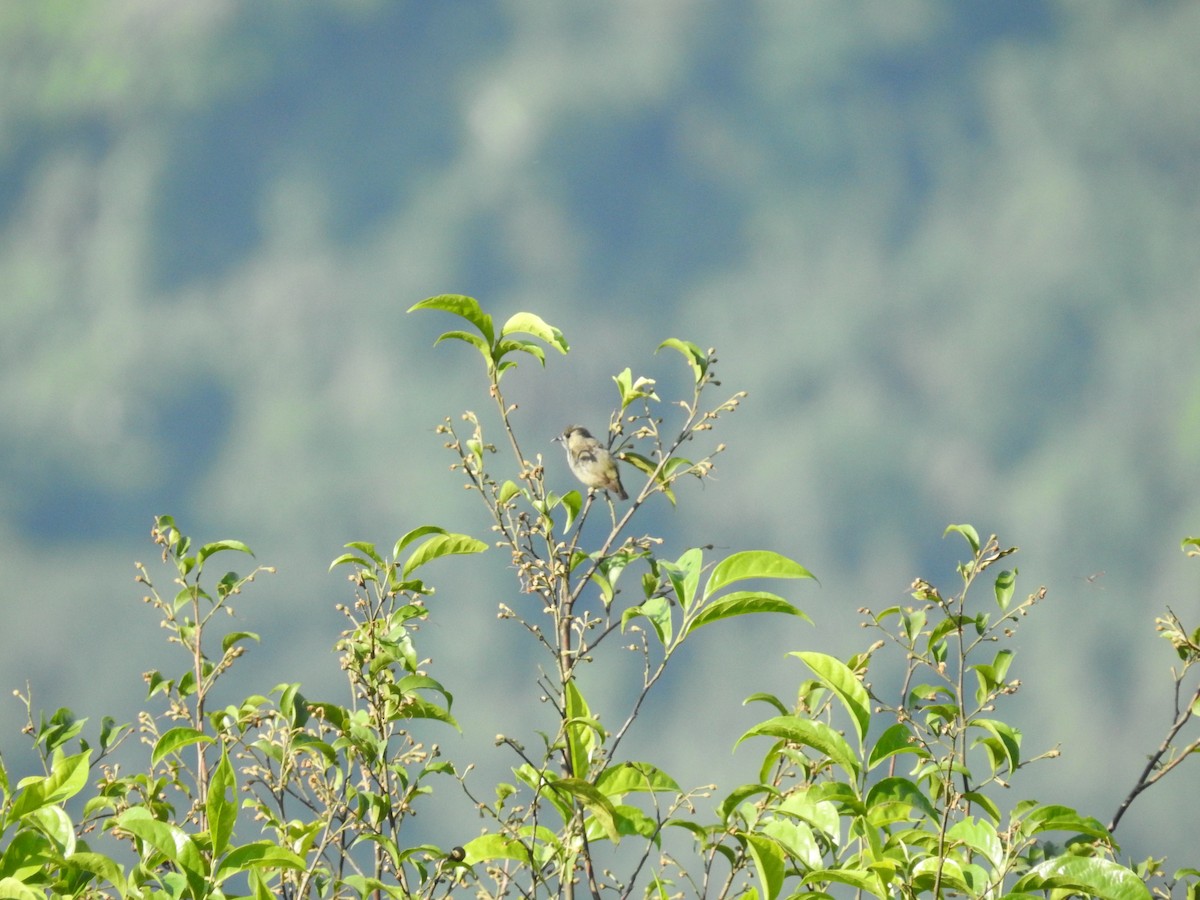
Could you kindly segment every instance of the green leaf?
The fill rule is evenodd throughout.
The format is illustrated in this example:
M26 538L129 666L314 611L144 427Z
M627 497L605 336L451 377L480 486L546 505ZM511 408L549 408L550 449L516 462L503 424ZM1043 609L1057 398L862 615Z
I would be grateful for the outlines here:
M743 833L742 836L752 857L765 900L774 900L779 894L783 884L785 869L783 851L775 841L763 835L755 833Z
M127 896L127 883L120 865L104 854L85 851L71 853L70 862L72 866L92 874L112 885L116 889L119 896ZM0 896L9 896L1 891ZM38 894L39 899L44 895Z
M1014 593L1017 571L1003 570L996 576L994 588L997 605L1002 612L1008 608Z
M159 737L152 751L151 765L155 766L166 756L186 746L201 742L209 745L215 739L194 728L181 726L170 729Z
M407 578L414 570L432 560L443 556L455 554L473 554L485 551L489 545L468 535L456 534L441 534L430 538L420 545L407 560L403 568L403 577Z
M1102 900L1150 900L1152 895L1143 881L1131 870L1113 861L1102 858L1065 855L1044 862L1036 866L1014 884L1013 891L1071 891Z
M392 553L392 558L398 558L402 550L419 538L432 534L444 535L448 533L445 529L439 526L426 524L410 530L398 539L393 548ZM378 565L383 565L383 559L373 555L372 557Z
M971 547L973 553L978 553L980 546L979 536L975 528L968 524L960 525L949 525L943 533L943 537L952 532L956 532L962 535L967 540Z
M913 753L922 758L928 758L929 754L920 744L913 740L913 736L909 728L902 724L898 723L889 727L880 737L872 748L867 764L869 770L895 755L903 753Z
M575 777L558 779L549 779L546 785L554 791L572 795L588 810L600 825L607 836L613 843L619 843L620 835L615 822L615 811L612 803L595 786L583 779Z
M1107 842L1111 840L1110 834L1099 821L1094 818L1081 815L1074 809L1061 805L1049 805L1034 809L1023 816L1020 823L1021 836L1028 837L1049 831L1067 831Z
M879 898L888 898L896 895L894 891L889 891L879 870L880 866L876 863L876 870L846 867L813 870L804 876L803 884L820 884L831 882L851 886L861 893L866 893ZM824 893L816 896L829 896Z
M753 702L763 702L767 703L777 710L782 715L789 715L790 711L782 701L777 697L771 694L763 692L757 692L750 695L743 700L743 706Z
M718 564L714 569L705 588L705 595L710 596L730 583L751 578L815 578L808 570L794 561L774 551L761 550L735 552Z
M653 765L645 762L622 762L610 766L603 771L596 780L596 788L607 797L619 797L629 792L666 793L678 795L682 792L680 787L669 775Z
M652 597L640 605L626 609L622 614L621 623L622 632L629 621L639 616L644 617L649 620L664 647L669 645L673 636L673 626L670 602L665 597Z
M244 640L260 641L259 635L255 633L242 631L238 631L229 633L223 637L221 642L222 652L226 652L234 645Z
M988 753L994 772L1004 768L1009 772L1015 772L1020 765L1020 749L1021 731L999 720L979 719L971 722L971 726L985 730L991 737L983 737L975 739L975 744L984 746Z
M308 868L306 861L295 853L269 841L260 841L235 848L222 858L217 869L216 879L218 883L251 867L281 868L302 871Z
M812 620L803 612L781 597L765 592L744 591L731 593L705 606L687 627L687 635L703 626L722 619L757 613L781 613L800 617L811 624Z
M619 836L637 835L653 840L655 845L661 844L658 837L659 827L658 822L633 805L615 804L613 818ZM593 817L587 821L587 836L590 842L606 837L600 821Z
M821 849L811 827L807 822L781 818L773 818L764 822L761 827L761 832L773 840L793 859L798 861L806 870L820 866L823 860Z
M444 294L425 299L409 308L408 313L423 309L435 309L452 313L464 319L477 328L489 348L495 342L493 322L491 316L484 312L474 298L463 295Z
M469 865L496 859L509 859L524 865L532 864L532 854L530 848L520 840L501 834L485 834L468 841L463 847L465 853L464 862Z
M87 784L91 750L65 757L56 749L48 776L27 778L18 785L19 791L15 798L8 820L17 820L49 804L58 804L74 796Z
M501 330L501 336L517 333L524 333L532 335L558 350L562 355L568 353L569 346L562 332L557 328L548 324L540 317L535 314L527 312L518 312L509 318Z
M665 574L681 607L685 611L690 609L695 599L700 577L703 567L703 551L699 548L691 548L683 553L675 562L660 561L656 563L657 570Z
M868 693L862 683L846 665L834 657L825 654L809 651L802 651L790 653L805 662L821 682L839 698L850 717L858 737L860 750L863 745L870 721L870 701Z
M227 550L232 550L248 554L253 557L254 555L248 546L240 541L232 540L223 540L203 545L198 552L198 562L202 565L207 558L219 552Z
M730 818L739 807L749 798L762 794L769 794L773 796L778 796L778 791L769 785L761 783L750 783L741 785L734 789L722 800L717 809L718 815L722 824L728 826Z
M569 760L571 764L571 772L577 776L585 776L589 771L594 752L602 737L599 725L592 716L587 703L575 680L566 683L565 692L565 728Z
M515 496L523 491L517 484L510 480L506 480L501 487L497 496L497 500L499 504L505 504Z
M435 341L435 346L446 340L460 340L476 348L483 357L490 373L495 369L495 362L492 355L492 349L489 343L479 336L468 332L455 330L441 334Z
M545 354L540 346L530 341L507 339L503 339L498 342L494 352L494 358L499 361L512 352L519 351L527 353L537 359L544 368L545 362ZM516 365L516 361L510 361L502 366L501 371L505 370Z
M658 401L658 397L654 390L656 382L652 379L641 377L633 381L631 369L627 368L612 378L618 387L621 401L621 409L623 413L631 403L643 398Z
M934 822L938 821L938 815L931 802L912 781L898 776L885 778L871 787L867 794L866 801L868 807L878 807L884 804L900 804L907 808L918 810Z
M778 716L763 722L743 734L734 746L753 736L771 736L799 745L812 747L827 757L856 779L860 769L857 757L841 735L827 724L796 716Z
M669 338L661 343L656 350L666 347L676 350L682 354L693 372L695 384L699 384L704 378L708 365L708 355L696 344L684 340L673 338Z
M22 880L11 877L2 877L0 881L0 898L7 900L43 900L47 895L39 890L34 890L26 885Z
M219 855L224 853L228 846L238 812L236 782L233 768L226 753L222 752L221 757L211 776L206 801L206 808L211 846L214 854Z
M991 823L968 816L955 824L948 830L947 836L953 840L961 842L986 860L992 868L999 870L1003 868L1004 852L1002 841Z
M194 895L200 896L207 869L203 858L192 837L177 826L153 819L148 809L138 806L126 810L114 819L116 825L148 844L166 859L177 864L183 870Z
M562 496L560 501L562 506L567 512L567 519L563 526L564 531L569 530L581 511L583 506L583 501L582 496L578 490L572 490Z
M658 489L675 506L676 499L667 476L667 470L673 460L665 464L661 470L656 462L642 455L629 450L624 450L620 455L621 459L637 468L645 474L654 477Z

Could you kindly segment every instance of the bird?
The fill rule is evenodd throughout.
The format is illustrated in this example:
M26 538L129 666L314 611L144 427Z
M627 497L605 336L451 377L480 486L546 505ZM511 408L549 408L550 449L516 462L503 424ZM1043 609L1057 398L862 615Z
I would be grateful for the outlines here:
M610 452L586 429L577 425L569 425L554 441L563 443L572 473L590 489L601 489L616 494L619 499L626 500L628 496L621 483L616 461Z

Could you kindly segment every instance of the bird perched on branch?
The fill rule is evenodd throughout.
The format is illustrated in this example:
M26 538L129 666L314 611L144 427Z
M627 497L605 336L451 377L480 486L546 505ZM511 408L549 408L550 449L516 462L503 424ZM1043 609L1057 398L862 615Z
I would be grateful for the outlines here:
M619 499L626 500L628 496L621 483L616 460L609 451L583 427L571 424L554 441L563 442L572 473L590 489L600 489L616 494Z

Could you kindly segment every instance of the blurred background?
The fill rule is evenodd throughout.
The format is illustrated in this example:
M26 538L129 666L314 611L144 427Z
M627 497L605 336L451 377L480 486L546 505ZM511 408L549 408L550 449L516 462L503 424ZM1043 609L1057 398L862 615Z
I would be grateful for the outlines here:
M424 522L489 538L483 507L462 488L435 425L470 408L494 419L478 354L464 345L431 346L453 317L405 309L431 294L468 293L498 318L533 310L566 333L572 353L524 363L505 382L527 452L545 452L551 486L574 486L552 436L570 420L601 430L618 398L610 377L625 368L657 380L664 403L689 396L682 358L653 350L667 336L718 348L722 395L750 393L712 437L729 445L710 484L684 484L676 510L658 498L635 527L664 535L668 558L695 544L779 550L806 565L822 582L775 585L816 621L754 621L701 631L625 746L692 784L753 778L759 748L730 751L735 738L769 712L740 704L754 690L790 698L807 672L788 650L849 654L873 641L854 610L901 604L918 575L952 592L966 544L944 526L963 521L1018 547L1019 597L1046 585L1049 597L1022 626L1012 673L1027 685L998 715L1021 726L1028 756L1060 745L1064 757L1021 772L1012 796L1069 804L1107 823L1172 719L1171 650L1153 628L1167 604L1196 625L1200 568L1179 551L1180 538L1200 531L1200 54L1200 5L1188 2L526 3L49 0L0 6L0 688L32 690L36 707L130 720L144 702L143 670L183 668L132 580L137 559L173 593L148 537L154 514L169 513L198 541L239 538L277 570L240 598L237 625L263 635L227 687L230 699L298 680L310 698L343 699L334 646L350 587L328 564L351 539L391 543ZM438 591L421 643L466 732L430 731L454 759L480 762L479 788L514 762L491 742L497 731L531 738L545 711L524 702L541 661L518 627L494 618L499 601L524 610L503 550L427 568ZM1169 851L1175 864L1195 863L1200 768L1185 766L1136 802L1117 833L1128 858ZM451 783L420 819L433 839L463 843L481 824ZM0 699L0 748L16 777L31 772L20 702ZM612 725L618 699L640 673L608 671L589 687ZM246 571L248 560L226 555L214 565Z

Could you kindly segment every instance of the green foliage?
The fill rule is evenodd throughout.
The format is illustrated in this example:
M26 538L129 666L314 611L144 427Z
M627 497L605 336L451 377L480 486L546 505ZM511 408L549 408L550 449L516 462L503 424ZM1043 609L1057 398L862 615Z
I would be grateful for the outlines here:
M475 330L444 333L481 351L509 462L504 462L478 414L465 412L465 435L446 420L440 427L458 470L489 512L495 542L507 551L520 591L539 600L533 613L500 606L500 621L519 625L544 663L527 701L548 700L553 726L531 738L500 734L495 742L511 755L512 781L478 786L468 763L447 761L429 735L461 727L452 712L454 687L433 676L418 649L419 626L431 617L426 565L488 549L483 541L430 524L409 530L385 554L369 541L353 541L329 566L347 574L346 626L337 641L348 699L312 699L291 682L215 709L211 691L258 636L219 627L233 600L268 568L213 576L208 570L218 554L252 554L244 543L224 539L195 548L168 515L157 518L152 534L177 590L164 597L139 565L146 598L185 660L176 672L147 672L148 698L160 706L130 726L103 719L94 744L84 737L86 722L65 709L35 717L30 697L21 697L44 772L13 784L0 762L0 897L520 897L627 896L680 897L1093 897L1134 900L1173 890L1195 896L1197 869L1164 874L1161 860L1123 864L1112 834L1129 803L1200 748L1180 739L1200 705L1200 686L1187 703L1182 688L1200 657L1200 629L1187 630L1173 612L1157 621L1182 663L1174 675L1178 710L1164 741L1109 826L1065 806L1003 796L1026 766L1058 755L1054 749L1029 756L1021 732L1002 718L1001 705L1022 686L1014 675L1014 632L1047 592L1016 596L1017 570L1000 568L1016 551L964 524L946 529L967 542L952 593L917 578L908 603L860 613L879 639L846 660L808 649L789 654L804 665L794 699L756 693L770 714L730 742L742 756L754 751L753 775L706 806L712 789L680 786L667 760L629 758L623 739L639 722L644 702L699 628L756 613L809 619L799 606L761 584L814 580L806 567L771 550L741 550L711 561L699 546L662 556L665 539L632 531L632 519L657 494L676 504L683 477L707 478L722 444L692 459L678 453L684 442L701 440L745 395L709 404L716 356L687 341L668 339L693 374L692 395L678 402L683 420L668 425L653 380L621 371L608 435L617 457L643 474L625 509L587 525L596 497L549 489L540 456L525 457L500 381L518 350L545 361L540 342L568 351L561 333L532 314L513 315L498 333L473 299L446 294L413 306L456 314ZM436 789L482 819L482 832L459 847L441 848L416 840L409 820ZM585 693L580 670L601 655L631 652L637 688L624 708ZM133 774L123 774L111 755L136 733L149 752ZM712 729L712 713L695 697L694 725Z

